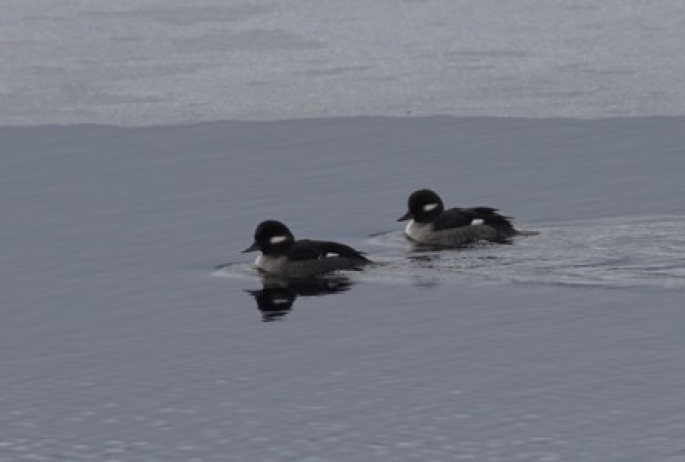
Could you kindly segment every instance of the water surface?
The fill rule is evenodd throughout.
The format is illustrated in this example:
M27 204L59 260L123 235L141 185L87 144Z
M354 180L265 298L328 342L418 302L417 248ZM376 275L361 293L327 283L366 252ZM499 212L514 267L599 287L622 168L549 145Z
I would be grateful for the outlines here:
M19 460L38 458L75 460L459 460L682 460L684 361L682 172L685 166L683 118L607 119L598 121L435 117L431 118L353 118L252 123L230 122L134 129L94 126L0 128L3 212L0 298L3 320L0 330L0 459ZM255 224L268 217L284 220L299 237L335 239L356 246L387 265L322 282L318 287L268 285L256 276L242 250L249 244ZM516 218L517 226L542 232L513 244L439 253L414 251L403 239L396 218L405 211L406 196L417 187L433 187L449 205L491 205Z

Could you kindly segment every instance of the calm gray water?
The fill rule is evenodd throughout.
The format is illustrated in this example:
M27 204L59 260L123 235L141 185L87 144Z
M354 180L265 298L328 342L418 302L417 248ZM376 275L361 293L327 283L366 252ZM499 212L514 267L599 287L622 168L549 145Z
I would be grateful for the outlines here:
M3 213L0 295L3 319L0 338L0 460L237 460L460 460L683 460L684 292L682 173L685 167L683 118L646 118L597 120L462 118L358 118L263 122L229 122L133 129L97 126L0 128ZM257 221L271 217L287 221L298 236L341 240L361 248L386 265L310 287L263 286L243 254ZM416 252L401 239L398 217L412 188L432 186L452 205L492 205L513 216L520 227L542 232L512 245L439 253ZM264 313L274 299L285 302L288 311Z

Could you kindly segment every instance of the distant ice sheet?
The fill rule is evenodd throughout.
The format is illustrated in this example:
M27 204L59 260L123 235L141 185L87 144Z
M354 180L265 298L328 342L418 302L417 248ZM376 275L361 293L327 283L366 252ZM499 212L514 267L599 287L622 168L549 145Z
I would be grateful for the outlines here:
M348 2L321 0L258 2L207 0L202 2L117 0L109 2L76 2L19 1L3 6L0 32L0 125L95 123L141 125L232 119L253 120L360 115L452 115L463 116L588 117L685 114L685 63L682 59L685 8L681 0L666 0L654 3L629 0L539 2L531 0L466 2L449 0Z

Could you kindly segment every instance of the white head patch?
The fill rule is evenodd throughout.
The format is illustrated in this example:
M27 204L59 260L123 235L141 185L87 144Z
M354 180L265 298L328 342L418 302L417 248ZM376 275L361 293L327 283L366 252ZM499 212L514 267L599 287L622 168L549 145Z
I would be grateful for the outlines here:
M471 223L471 225L482 225L484 222L484 220L479 218L477 219L473 219Z
M432 204L427 204L423 206L423 210L426 212L432 211L438 207L438 204L436 203L430 203Z
M281 243L287 240L288 238L287 236L283 235L277 235L279 236L274 236L269 239L269 242L274 245L277 244Z

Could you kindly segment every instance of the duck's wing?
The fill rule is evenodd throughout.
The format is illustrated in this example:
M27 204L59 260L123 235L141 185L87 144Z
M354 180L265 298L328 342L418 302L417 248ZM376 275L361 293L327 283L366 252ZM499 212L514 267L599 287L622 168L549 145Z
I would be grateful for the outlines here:
M463 209L460 210L462 210L475 215L498 215L498 209L490 207L478 206L480 207L475 207Z
M346 245L332 242L302 240L297 242L284 254L289 261L286 276L290 278L309 278L340 270L358 270L371 262L359 252Z
M335 256L339 257L355 259L362 261L368 261L364 255L358 251L347 245L335 242L310 240L305 239L297 241L287 252L286 255L290 261L298 261L313 260L325 258L330 258Z
M330 241L310 241L314 245L319 248L324 257L332 255L347 258L357 259L367 261L367 258L362 253L347 245Z
M434 221L432 222L434 231L439 231L454 228L459 228L471 225L474 218L473 214L468 212L468 209L462 209L454 208L445 211Z
M307 240L297 240L285 253L286 258L291 261L303 261L316 260L325 256L320 248L311 241Z
M482 223L497 228L513 231L514 229L513 225L511 221L511 217L505 216L499 213L498 210L490 207L472 207L474 208L463 209L464 212L472 216L474 220L482 220Z
M446 230L454 228L459 228L471 225L483 224L491 226L496 228L510 230L514 229L509 217L500 214L497 209L490 207L484 207L463 208L455 208L447 210L433 222L433 229L436 231Z

